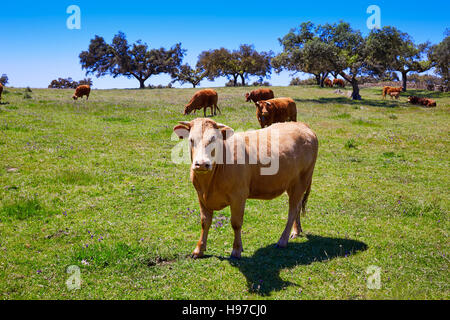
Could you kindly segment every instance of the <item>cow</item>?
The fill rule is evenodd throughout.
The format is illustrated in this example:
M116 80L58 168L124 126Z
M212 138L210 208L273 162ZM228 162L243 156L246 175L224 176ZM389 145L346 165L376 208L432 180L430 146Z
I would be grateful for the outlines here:
M243 250L241 236L246 199L271 200L287 192L289 199L289 212L286 226L277 244L279 248L287 247L289 237L296 238L301 233L300 212L305 213L306 205L311 188L313 174L318 152L318 140L312 129L306 124L299 122L278 123L264 129L236 133L229 127L206 118L198 118L189 122L181 121L172 129L179 137L188 139L191 163L190 178L196 190L200 208L201 227L202 227L200 238L192 254L192 258L199 258L203 256L207 246L207 238L214 212L230 206L231 214L231 225L234 231L234 241L231 257L239 259ZM279 163L276 171L263 173L270 161ZM239 161L239 159L249 159L254 156L255 161ZM233 150L242 150L241 154Z
M333 87L333 83L329 78L325 78L324 83L325 86L329 87Z
M431 99L414 96L409 96L408 98L408 102L412 104L421 105L428 107L435 107L437 106L436 101Z
M88 100L90 93L91 90L89 85L79 85L76 89L74 95L71 97L75 100L79 99L77 98L83 98L81 97L86 96L86 100Z
M261 100L267 100L272 99L274 98L274 94L272 90L270 89L264 88L260 88L262 89L256 89L250 92L245 94L246 100L246 102L252 101L255 103Z
M1 82L0 85L0 102L1 100L2 93L3 91L3 86Z
M336 85L342 88L345 88L345 84L344 80L340 79L334 79L333 82L333 86L337 86Z
M396 91L390 91L387 93L391 96L391 100L393 98L398 99L400 95L400 92Z
M204 113L204 117L206 117L206 110L209 106L211 109L211 116L216 115L216 108L221 114L221 112L217 105L218 97L217 92L212 89L203 89L196 92L189 102L185 107L184 111L184 115L188 115L193 111L199 110L203 108ZM214 110L213 108L214 105Z
M273 98L275 99L265 100L259 101L255 103L256 107L256 115L262 129L263 128L272 125L273 123L291 121L297 121L297 110L295 102L290 98Z
M384 86L382 92L382 96L384 100L386 98L386 94L389 94L390 96L390 93L399 92L399 93L402 92L402 87L396 87Z

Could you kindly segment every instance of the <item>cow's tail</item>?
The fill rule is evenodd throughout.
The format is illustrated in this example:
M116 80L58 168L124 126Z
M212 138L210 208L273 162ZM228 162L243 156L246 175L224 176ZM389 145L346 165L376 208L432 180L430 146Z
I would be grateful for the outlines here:
M311 179L307 188L304 194L301 205L301 216L305 216L306 214L306 207L308 199L311 189L312 179Z

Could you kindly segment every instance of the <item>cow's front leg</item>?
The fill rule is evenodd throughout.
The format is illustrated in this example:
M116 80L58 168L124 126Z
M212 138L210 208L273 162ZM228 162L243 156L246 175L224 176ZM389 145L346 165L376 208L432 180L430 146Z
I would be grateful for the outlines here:
M192 254L192 258L199 258L203 256L204 252L206 249L208 232L211 225L213 215L213 211L208 209L205 207L200 203L200 208L201 224L202 228L200 238L195 249Z
M230 207L231 211L231 224L234 232L234 236L233 249L231 254L231 258L240 259L243 249L241 235L241 230L242 226L245 207L245 199L232 203Z

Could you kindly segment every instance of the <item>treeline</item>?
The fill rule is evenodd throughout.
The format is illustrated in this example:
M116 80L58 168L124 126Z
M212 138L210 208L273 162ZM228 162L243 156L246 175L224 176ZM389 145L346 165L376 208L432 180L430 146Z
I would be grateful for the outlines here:
M51 81L50 85L47 87L50 88L63 89L76 88L80 85L87 85L92 86L93 83L91 78L86 78L82 80L76 81L75 81L70 77L66 79L64 78L59 78Z
M145 88L145 81L153 75L165 73L172 77L172 82L189 83L195 88L204 79L213 80L220 77L226 77L229 81L226 86L246 85L252 75L260 78L256 84L263 84L263 78L270 78L272 70L278 73L284 70L307 73L313 76L316 84L322 86L327 76L340 77L352 86L352 99L360 99L359 88L361 79L380 81L398 78L397 73L401 74L403 90L406 90L409 74L425 72L435 67L435 73L441 77L443 85L448 86L449 76L450 38L448 29L441 44L433 45L427 42L416 44L408 34L389 26L371 31L366 37L361 32L352 28L349 23L343 22L332 24L315 25L311 22L306 22L291 30L279 40L283 51L276 55L272 52L258 52L251 44L244 44L235 50L223 48L209 50L201 52L195 67L181 63L186 52L179 43L170 48L151 49L141 41L129 44L124 33L119 32L109 45L102 37L97 36L91 40L88 50L82 52L79 56L82 69L86 70L86 74L94 74L98 77L109 75L114 77L121 76L138 79L141 88Z

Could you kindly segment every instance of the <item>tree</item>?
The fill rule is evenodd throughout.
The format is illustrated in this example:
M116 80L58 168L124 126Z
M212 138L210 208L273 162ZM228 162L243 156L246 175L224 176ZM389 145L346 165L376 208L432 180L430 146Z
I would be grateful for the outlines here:
M242 85L245 85L245 81L251 75L262 77L266 77L271 71L271 66L270 62L273 54L270 52L257 52L252 45L243 44L239 49L232 52L224 48L206 51L203 51L199 56L197 67L205 70L205 73L209 80L213 80L218 77L224 76L233 81L233 85L237 87L237 82L240 77Z
M8 76L6 74L2 74L2 76L0 78L0 82L2 85L6 85L8 82Z
M163 73L167 73L173 75L181 64L185 51L179 42L167 51L165 48L155 49L149 49L147 44L140 41L140 40L130 46L124 33L120 32L113 38L112 44L107 44L103 38L98 36L91 40L88 51L83 51L79 56L82 68L87 70L86 75L95 73L97 77L108 75L112 75L114 78L118 76L124 76L128 78L136 78L140 84L140 88L145 88L145 81L153 75Z
M171 83L179 81L181 84L188 83L192 84L194 89L206 76L206 72L201 68L192 69L188 64L187 64L180 66L180 68L175 72L174 76L173 74L174 79Z
M411 37L406 33L402 32L394 27L387 26L381 29L373 29L370 33L367 39L367 48L368 61L373 69L396 71L402 73L402 83L403 91L407 90L407 76L409 72L416 72L421 73L431 69L434 65L431 58L431 47L428 42L419 44L415 44ZM429 59L423 59L425 55Z
M358 100L361 99L357 77L362 75L367 72L365 60L365 40L360 31L352 29L348 23L344 22L337 24L328 24L315 26L311 22L301 23L299 29L293 29L279 41L284 49L283 53L277 57L273 63L276 69L282 68L314 74L318 83L321 84L328 73L332 73L336 77L339 75L351 84L353 89L352 95L352 99Z
M328 55L332 54L332 47L328 44L322 41L318 37L315 33L315 27L313 23L309 22L304 22L296 29L291 29L289 33L279 40L283 48L283 52L275 57L272 62L276 72L280 72L284 69L296 72L303 72L313 74L316 80L317 85L323 87L325 79L331 71L332 67L324 57Z
M440 43L434 47L432 52L431 57L435 65L435 73L442 77L443 84L448 86L450 79L449 69L450 65L450 29L446 29L446 38Z

